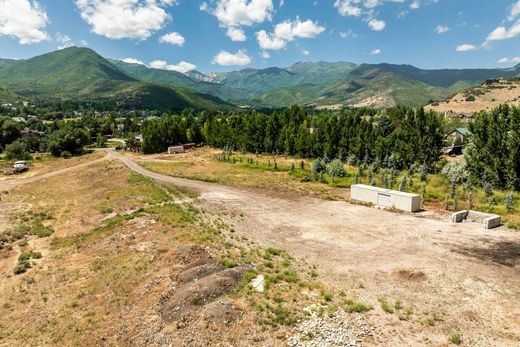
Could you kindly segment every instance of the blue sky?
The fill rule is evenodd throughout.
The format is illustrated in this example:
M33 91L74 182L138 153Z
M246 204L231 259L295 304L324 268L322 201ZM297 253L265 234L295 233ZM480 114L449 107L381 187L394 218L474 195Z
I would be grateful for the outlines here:
M184 71L193 67L202 72L226 71L249 67L287 66L298 61L348 61L356 63L376 63L383 62L414 65L423 68L449 68L508 67L520 63L520 0L205 0L0 0L0 56L6 58L27 58L71 45L90 47L105 57L140 62L152 67Z

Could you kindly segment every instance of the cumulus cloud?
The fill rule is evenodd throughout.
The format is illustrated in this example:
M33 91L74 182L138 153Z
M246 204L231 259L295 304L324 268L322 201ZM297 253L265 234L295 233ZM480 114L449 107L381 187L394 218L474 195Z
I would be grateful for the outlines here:
M448 26L442 25L437 25L436 29L435 27L435 31L437 34L441 34L446 33L451 30L450 29Z
M310 20L302 21L298 18L294 21L288 20L276 25L273 33L267 33L264 29L256 33L258 43L263 50L279 50L285 48L288 42L292 41L297 38L313 38L322 33L326 29L315 22Z
M232 53L222 50L213 58L213 63L223 66L230 66L235 65L242 66L247 65L251 63L251 58L247 54L245 50L240 50L236 53Z
M377 55L381 54L381 50L379 49L375 49L371 51L370 54L371 55Z
M310 51L308 50L302 50L302 54L306 56L310 55Z
M151 68L172 71L176 71L181 73L185 73L196 69L196 65L183 61L177 64L168 64L168 62L164 60L155 60L149 63Z
M478 49L475 45L469 44L460 44L456 49L457 52L462 52L473 51Z
M58 32L56 35L56 41L59 43L58 48L59 50L64 49L70 47L72 47L74 44L71 38L67 35L62 35L62 34Z
M26 45L40 42L48 39L49 37L45 30L48 23L48 18L46 12L41 7L37 1L21 0L0 0L0 35L3 35L17 38L20 44Z
M130 64L134 64L145 65L145 63L137 59L133 58L125 58L120 60L122 61L122 62Z
M216 6L212 11L207 3L203 3L200 7L202 11L208 11L212 14L219 20L220 26L227 29L227 36L234 41L245 41L246 37L244 31L240 28L243 26L250 26L254 24L261 23L267 20L271 20L274 9L272 0L218 0Z
M382 20L372 19L368 21L368 25L371 30L377 31L381 31L385 29L386 25L385 21Z
M158 40L162 43L168 43L174 45L183 46L185 42L185 39L180 33L174 32L163 35Z
M246 41L246 36L244 32L241 28L235 27L229 27L226 34L232 41L236 41L240 42L242 41Z
M358 17L362 15L362 10L359 6L360 2L360 0L336 0L333 7L337 8L339 13L343 16L354 16Z
M520 0L517 1L517 2L512 5L510 9L510 13L508 17L509 20L512 21L517 17L520 15Z
M153 32L161 29L163 25L170 17L165 8L170 5L175 4L176 0L76 0L76 4L80 12L81 16L91 27L91 31L99 35L112 39L122 39L127 38L131 39L144 40L151 36Z
M363 17L363 20L368 23L369 28L375 31L382 31L386 26L385 21L374 18L376 8L383 4L383 0L335 0L334 6L342 16L346 16ZM386 1L402 3L404 0L386 0Z
M520 33L520 19L518 19L513 25L508 28L504 26L500 26L495 29L490 33L486 39L486 42L505 40L513 38L519 35Z
M515 57L511 58L502 58L497 62L501 64L520 63L520 57Z

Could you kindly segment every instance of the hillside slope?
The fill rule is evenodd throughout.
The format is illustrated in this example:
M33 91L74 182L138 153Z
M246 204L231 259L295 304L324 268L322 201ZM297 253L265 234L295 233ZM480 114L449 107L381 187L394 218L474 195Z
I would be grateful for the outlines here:
M143 82L129 74L99 55L91 49L71 47L66 49L46 54L12 64L0 69L0 80L4 86L18 94L28 97L34 97L56 99L91 100L98 102L116 103L124 107L139 107L162 110L180 110L186 107L203 108L214 110L231 108L230 104L212 96L181 88L172 88L171 86L157 85Z
M457 115L463 115L470 116L474 113L484 110L490 110L502 104L516 105L520 105L520 79L515 78L513 79L508 79L492 80L475 87L470 88L458 93L452 97L441 101L430 104L426 108L439 112Z
M241 100L247 97L247 95L241 91L218 83L214 83L195 79L176 71L172 71L149 68L140 64L131 64L116 60L113 61L113 63L120 68L135 78L148 83L161 84L190 89L197 92L212 95L224 100L232 101Z

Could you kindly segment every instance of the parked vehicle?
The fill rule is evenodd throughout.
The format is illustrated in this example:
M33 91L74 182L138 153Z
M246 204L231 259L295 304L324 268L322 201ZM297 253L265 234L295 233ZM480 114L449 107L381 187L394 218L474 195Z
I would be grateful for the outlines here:
M25 161L16 161L13 167L13 172L16 173L20 173L25 171L28 170L29 166L29 164Z

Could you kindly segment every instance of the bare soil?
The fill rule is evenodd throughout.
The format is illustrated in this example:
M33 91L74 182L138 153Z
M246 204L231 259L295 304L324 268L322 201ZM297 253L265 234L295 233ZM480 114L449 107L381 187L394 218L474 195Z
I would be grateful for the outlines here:
M375 308L360 316L374 330L359 343L369 346L374 345L444 346L449 344L448 335L454 330L460 331L465 346L518 346L520 333L520 234L504 228L485 231L479 223L450 224L442 215L395 213L338 201L324 200L297 190L260 189L252 187L233 187L158 174L140 166L129 157L108 150L109 156L96 164L61 171L59 176L43 176L45 181L13 180L0 203L0 210L53 207L55 236L62 241L72 240L71 246L51 245L49 239L30 239L29 248L43 252L43 257L24 277L12 276L12 266L21 247L16 247L0 257L1 294L0 345L81 345L200 346L285 345L284 340L257 325L254 312L240 298L227 295L224 299L213 299L231 291L245 268L227 269L218 264L210 250L190 244L179 247L179 239L191 226L166 228L156 219L146 215L124 222L108 234L95 233L107 217L106 206L112 206L119 215L135 210L143 203L145 187L128 185L129 173L119 161L135 171L164 184L188 188L201 194L193 203L202 209L217 214L232 226L234 238L251 240L263 247L279 247L317 268L318 279L333 289L336 296L343 292L351 298L372 304ZM379 301L389 301L392 314L383 310ZM11 222L0 214L0 230ZM208 170L202 164L197 170Z
M444 345L451 330L461 331L467 344L474 346L516 346L520 338L520 270L520 234L505 228L486 230L476 223L452 224L447 219L427 218L422 215L395 213L338 201L329 201L293 194L249 190L166 176L144 169L127 157L113 153L133 170L163 182L186 187L199 191L204 204L214 209L230 209L244 214L243 222L235 226L236 232L258 242L263 246L281 247L317 265L323 281L377 306L379 297L398 299L405 305L413 308L415 319L402 322L397 316L376 309L368 314L369 322L375 326L377 332L371 340L365 342L369 345Z

